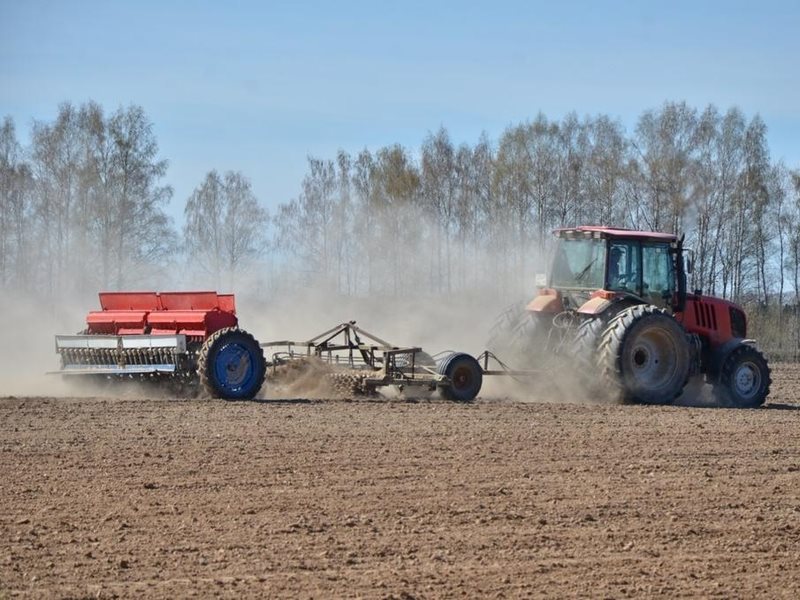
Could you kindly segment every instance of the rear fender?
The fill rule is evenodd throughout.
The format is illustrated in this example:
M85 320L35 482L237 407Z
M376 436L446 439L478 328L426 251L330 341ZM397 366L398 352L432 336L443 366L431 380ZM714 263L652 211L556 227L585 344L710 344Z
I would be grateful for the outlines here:
M543 288L537 296L530 302L526 305L526 310L530 312L543 313L550 313L555 314L563 311L563 302L560 293L553 289L547 288Z
M589 316L597 316L605 313L613 306L615 312L633 305L644 303L641 298L632 294L622 294L600 290L594 293L590 299L578 308L578 313Z
M593 316L604 313L613 303L613 301L600 296L592 298L579 307L577 312L581 314Z

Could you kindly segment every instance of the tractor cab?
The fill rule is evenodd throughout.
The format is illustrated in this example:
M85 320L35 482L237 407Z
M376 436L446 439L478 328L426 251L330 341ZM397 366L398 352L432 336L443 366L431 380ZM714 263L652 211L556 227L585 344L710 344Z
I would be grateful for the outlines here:
M548 282L548 293L562 296L563 308L579 308L591 299L600 296L607 300L629 297L639 302L677 310L680 296L685 295L683 269L680 263L680 242L675 235L588 226L556 230L558 241Z

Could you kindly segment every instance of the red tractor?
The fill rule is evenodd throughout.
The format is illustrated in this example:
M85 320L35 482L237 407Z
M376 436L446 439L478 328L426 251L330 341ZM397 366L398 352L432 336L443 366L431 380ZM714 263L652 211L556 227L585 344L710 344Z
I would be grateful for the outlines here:
M599 379L616 400L652 404L669 404L681 394L690 378L703 375L722 406L755 407L765 403L771 382L767 361L751 339L747 339L747 319L743 310L731 302L703 295L700 291L687 292L687 264L681 238L670 234L591 226L557 229L558 242L548 280L527 307L522 319L512 325L518 348L528 355L538 352L569 354L578 362L577 372L591 380Z

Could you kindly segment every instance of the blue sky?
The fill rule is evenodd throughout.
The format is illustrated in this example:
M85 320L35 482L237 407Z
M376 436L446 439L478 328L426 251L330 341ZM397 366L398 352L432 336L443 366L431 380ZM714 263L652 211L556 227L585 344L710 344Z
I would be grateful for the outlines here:
M713 102L722 110L738 105L749 118L759 113L768 126L772 156L800 168L800 0L748 2L465 2L179 2L140 0L135 2L0 0L0 116L11 115L24 142L33 119L53 120L60 102L96 100L108 111L131 104L141 105L153 122L163 157L171 161L167 179L176 191L169 211L180 222L184 201L211 168L241 170L252 180L257 196L271 209L298 194L308 155L332 159L339 148L352 152L398 142L415 150L427 134L445 125L455 142L475 142L483 130L495 141L506 126L533 118L540 110L553 119L575 110L579 115L604 113L621 120L630 131L641 112L670 100L683 100L700 109Z

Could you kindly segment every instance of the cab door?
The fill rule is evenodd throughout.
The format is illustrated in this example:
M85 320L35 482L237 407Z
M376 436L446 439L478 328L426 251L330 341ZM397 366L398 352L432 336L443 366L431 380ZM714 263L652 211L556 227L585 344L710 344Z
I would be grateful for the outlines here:
M670 308L675 290L675 279L673 262L668 244L644 243L642 247L642 298L652 304L664 308Z

